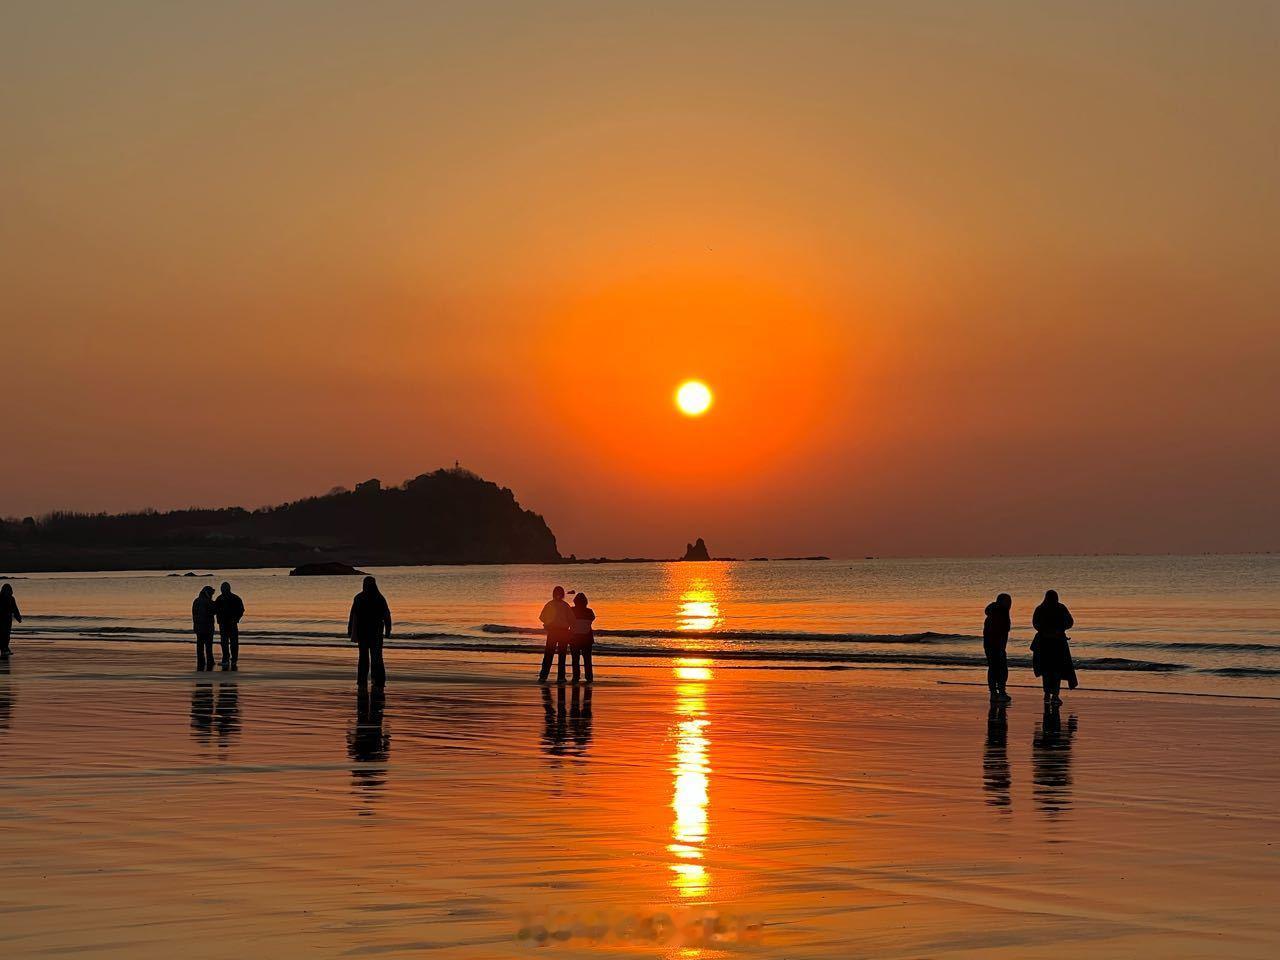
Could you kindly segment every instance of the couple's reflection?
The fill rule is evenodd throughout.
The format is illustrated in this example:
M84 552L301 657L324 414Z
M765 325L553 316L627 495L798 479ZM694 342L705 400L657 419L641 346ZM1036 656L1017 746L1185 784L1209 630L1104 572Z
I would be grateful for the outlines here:
M355 725L348 731L347 744L349 758L353 761L352 774L353 791L368 802L375 801L386 785L391 736L385 727L385 692L377 687L371 692L363 687L358 690ZM364 808L359 814L367 816L373 811Z
M1055 817L1069 810L1071 803L1072 774L1071 765L1071 747L1078 726L1075 714L1069 716L1064 727L1059 711L1055 708L1047 708L1036 728L1032 743L1033 795L1038 807L1047 817Z
M240 732L241 724L238 684L232 680L216 683L201 681L195 684L191 697L190 722L192 735L198 742L211 743L216 735L219 747L226 748Z
M592 701L593 689L590 684L584 687L574 684L569 701L564 685L557 685L554 704L551 690L545 684L541 689L544 712L544 728L542 738L542 748L551 758L583 757L590 744L592 733Z

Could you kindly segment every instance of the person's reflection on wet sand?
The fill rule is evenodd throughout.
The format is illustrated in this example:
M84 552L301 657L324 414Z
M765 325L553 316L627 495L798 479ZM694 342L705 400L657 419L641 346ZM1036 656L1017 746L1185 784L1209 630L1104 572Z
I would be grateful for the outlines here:
M357 693L356 723L348 734L348 755L354 763L352 770L353 791L367 801L375 800L387 781L387 771L385 765L389 758L390 734L384 729L385 691L376 687L371 691L362 686ZM372 811L366 809L359 812L363 816L371 815Z
M214 719L220 747L226 748L239 733L241 726L238 684L234 681L218 683L214 713Z
M983 757L983 788L986 793L986 802L990 805L1001 808L1007 813L1011 807L1011 795L1012 777L1007 748L1008 721L1005 705L994 702L989 708Z
M592 702L593 688L590 684L583 689L576 686L573 688L570 712L570 730L579 755L585 754L592 738Z
M1047 708L1036 728L1032 746L1033 782L1033 795L1042 813L1048 817L1055 817L1068 811L1071 805L1072 772L1071 767L1071 746L1077 727L1077 717L1070 714L1064 731L1059 709Z
M554 705L550 688L544 685L541 690L544 713L544 727L542 737L542 750L555 759L584 756L592 738L592 687L574 686L570 701L564 686L557 686Z
M193 688L191 697L190 724L192 736L198 741L207 743L211 739L213 727L214 703L214 695L212 683L202 681L196 683Z
M540 688L544 712L544 728L542 736L542 749L550 756L557 759L564 757L567 752L566 745L568 736L567 729L566 691L564 685L557 685L556 690L557 703L553 705L550 687L544 685Z
M11 686L7 676L11 673L8 659L0 660L0 677L4 678L0 683L0 731L7 730L10 726L13 709L14 698Z

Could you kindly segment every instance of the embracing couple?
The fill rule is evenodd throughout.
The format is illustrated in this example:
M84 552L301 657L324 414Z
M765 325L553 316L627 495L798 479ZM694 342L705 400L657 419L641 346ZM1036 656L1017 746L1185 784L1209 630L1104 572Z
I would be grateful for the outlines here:
M546 643L538 682L547 682L553 657L558 657L557 683L564 684L566 653L572 653L573 683L579 683L580 660L585 663L585 681L593 682L592 651L594 641L593 622L596 616L589 606L587 595L577 592L572 606L565 601L565 589L557 585L552 592L552 599L545 604L539 617L546 633Z

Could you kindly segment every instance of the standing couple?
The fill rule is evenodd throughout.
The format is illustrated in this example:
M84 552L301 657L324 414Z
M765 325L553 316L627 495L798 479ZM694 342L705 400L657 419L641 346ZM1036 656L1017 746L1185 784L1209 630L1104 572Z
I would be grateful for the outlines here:
M221 652L221 666L223 670L238 670L238 625L246 610L240 597L234 594L228 582L222 582L219 595L215 600L213 587L204 586L192 605L192 619L197 649L197 671L214 670L213 639L215 623L219 631Z
M592 651L594 641L593 622L596 616L588 605L588 598L583 592L576 593L573 607L566 602L564 587L557 586L553 589L552 599L543 606L540 618L546 633L546 642L538 682L547 682L553 657L558 657L557 683L565 683L565 665L566 653L572 653L573 683L579 683L580 660L585 663L585 682L593 682Z
M1060 692L1062 681L1067 681L1070 689L1075 689L1078 684L1066 631L1073 627L1074 620L1069 610L1060 600L1056 591L1048 589L1043 601L1034 611L1032 625L1036 632L1031 644L1033 673L1042 680L1045 707L1056 707L1062 703ZM1009 594L1001 593L985 610L983 641L988 667L988 684L993 704L1009 703L1012 699L1005 690L1008 677L1007 644L1011 627L1012 600Z

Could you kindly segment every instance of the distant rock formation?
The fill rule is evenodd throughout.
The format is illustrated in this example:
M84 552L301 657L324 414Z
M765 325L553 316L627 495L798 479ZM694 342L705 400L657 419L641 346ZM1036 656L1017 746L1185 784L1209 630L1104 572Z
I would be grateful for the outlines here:
M681 559L684 561L709 561L711 558L707 547L703 538L699 537L694 543L686 545L686 550L684 555Z
M289 571L289 576L366 576L364 572L344 563L336 561L324 561L326 562L304 563Z
M116 515L56 512L36 520L0 520L0 571L158 570L269 567L296 567L300 564L352 561L373 565L405 565L439 563L531 563L560 561L555 536L540 515L521 506L511 491L458 467L420 475L395 487L370 479L350 490L336 489L324 495L251 511L242 508L196 509Z

